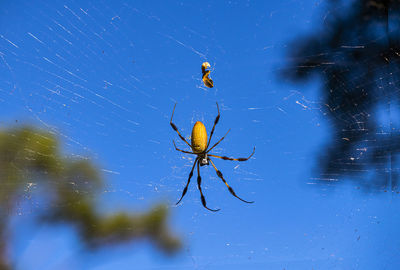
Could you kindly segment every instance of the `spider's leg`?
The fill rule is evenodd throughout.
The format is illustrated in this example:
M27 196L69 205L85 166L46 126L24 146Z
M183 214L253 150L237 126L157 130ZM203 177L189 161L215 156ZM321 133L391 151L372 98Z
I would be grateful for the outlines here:
M201 196L201 200L204 207L209 210L215 212L221 210L219 209L211 209L206 206L206 203L205 198L202 192L201 185L201 179L199 165L199 160L197 163L197 168L198 176L197 180L198 184L198 188L200 192Z
M173 111L171 117L170 124L174 131L176 131L181 139L190 147L192 146L186 141L186 140L180 133L178 130L178 129L174 123L172 121L176 105L176 103L175 103Z
M237 196L233 189L231 188L223 177L223 174L217 169L215 165L212 161L213 160L209 159L219 178L221 178L221 179L225 184L228 188L228 189L233 196L246 203L254 203L254 201L247 201Z
M187 191L191 178L193 175L194 168L198 160L198 158L196 158L192 167L191 171L190 171L186 186L185 187L182 193L181 197L177 203L176 204L176 205L180 203L180 202L183 198Z
M227 133L216 143L210 148L206 151L206 153L210 152L213 148L219 144L227 135L230 131L230 128Z
M194 154L197 155L195 153L183 150L182 150L178 148L177 147L173 139L173 143L176 150L184 153L190 154Z
M207 155L210 156L218 158L225 160L240 161L246 161L252 157L255 151L255 147L254 146L252 154L249 157L245 158L232 158L225 156L220 156L209 154Z
M214 124L210 133L210 135L207 145L207 149L211 141L211 139L213 135L215 128L215 127L218 122L220 117L220 113L218 103L216 103L217 107L218 113L217 117L215 119Z

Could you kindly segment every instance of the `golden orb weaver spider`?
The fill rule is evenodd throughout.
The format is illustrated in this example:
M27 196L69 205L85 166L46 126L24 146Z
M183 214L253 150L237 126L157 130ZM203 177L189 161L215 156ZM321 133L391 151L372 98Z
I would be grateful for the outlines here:
M230 192L233 196L246 203L252 203L255 201L247 201L237 196L233 189L230 187L224 178L222 173L217 168L213 162L210 158L211 157L219 158L224 160L241 161L246 161L252 157L255 151L255 147L254 146L253 151L249 157L245 158L232 158L225 156L219 156L208 153L221 142L226 136L230 132L230 128L227 133L210 148L209 147L216 125L219 121L220 115L218 103L216 103L217 105L218 114L214 122L208 141L207 140L207 134L206 129L203 123L199 121L196 122L192 129L191 144L189 144L185 138L181 135L176 126L172 121L176 105L176 103L174 107L171 118L170 124L173 130L177 132L181 140L182 140L191 148L192 152L178 149L173 139L173 143L176 150L184 153L197 155L189 175L186 186L183 190L181 197L177 203L178 205L185 195L187 191L194 169L197 163L197 173L198 175L197 180L198 188L200 192L202 205L207 209L211 211L218 211L221 209L211 209L206 206L206 201L202 191L201 186L200 166L208 165L211 164L215 170L217 175L223 182L227 187Z
M213 87L213 81L210 77L209 79L210 70L206 70L206 69L211 67L209 63L208 62L204 62L202 65L202 79L206 87L211 88Z

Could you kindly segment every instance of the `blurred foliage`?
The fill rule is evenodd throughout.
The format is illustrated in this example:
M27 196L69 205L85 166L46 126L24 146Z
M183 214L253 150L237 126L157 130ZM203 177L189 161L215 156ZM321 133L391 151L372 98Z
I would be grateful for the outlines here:
M321 150L319 168L321 175L320 181L330 183L345 179L351 179L367 189L397 188L399 179L398 166L398 158L400 151L400 130L392 126L392 121L399 118L400 93L398 90L400 65L400 8L399 1L358 0L348 1L331 0L325 3L327 7L323 15L320 31L313 31L311 35L298 38L289 46L291 50L289 58L292 62L283 75L296 82L312 78L316 75L322 78L322 111L329 119L330 127L332 128L330 142ZM383 113L387 118L379 118Z
M87 247L95 248L140 238L149 238L162 250L168 254L178 250L181 242L169 232L166 222L168 212L166 206L160 205L146 213L140 214L132 214L121 212L106 216L103 216L96 212L96 208L93 201L96 194L102 187L102 181L96 168L87 160L76 160L66 159L61 156L57 139L49 133L26 127L0 132L0 179L1 183L0 194L0 269L11 269L10 264L6 257L7 245L7 223L12 216L18 203L25 198L27 188L33 185L46 190L45 194L47 202L45 211L38 211L39 221L48 223L65 222L72 224L78 231Z

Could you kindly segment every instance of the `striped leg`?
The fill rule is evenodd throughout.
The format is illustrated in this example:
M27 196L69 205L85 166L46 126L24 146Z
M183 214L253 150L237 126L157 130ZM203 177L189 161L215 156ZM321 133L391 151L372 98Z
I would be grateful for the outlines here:
M220 117L220 113L218 103L216 103L217 107L218 113L217 117L215 119L210 135L209 140L207 145L207 149L208 148L211 141L211 139L213 135L215 128L215 127L218 122Z
M195 154L195 153L183 150L182 150L178 148L177 147L173 139L173 143L176 150L184 153L191 154Z
M190 182L191 178L193 175L194 168L198 160L198 158L196 158L191 170L188 178L187 183L183 191L180 199L179 200L176 204L176 205L180 203L181 199L182 200L186 193Z
M252 157L255 151L255 147L254 146L252 154L249 157L245 158L232 158L225 156L220 156L209 154L207 155L210 156L218 158L225 160L238 161L246 161Z
M204 196L202 192L201 185L201 180L202 180L200 175L199 162L197 162L197 166L198 178L197 177L198 188L200 192L201 196L201 200L204 207L209 210L215 212L221 210L219 209L211 209L206 206L206 201Z
M216 143L210 148L206 151L206 153L210 152L213 148L219 144L227 135L230 131L230 128L227 133Z
M172 121L176 105L176 103L175 103L171 118L170 123L170 124L174 131L176 131L181 139L190 147L192 146L186 141L186 140L180 133L178 130L178 129L174 123Z
M237 196L233 189L231 188L223 177L223 174L217 169L215 165L210 158L209 160L214 168L219 178L221 178L221 179L225 184L232 195L242 201L246 203L254 203L254 201L247 201Z

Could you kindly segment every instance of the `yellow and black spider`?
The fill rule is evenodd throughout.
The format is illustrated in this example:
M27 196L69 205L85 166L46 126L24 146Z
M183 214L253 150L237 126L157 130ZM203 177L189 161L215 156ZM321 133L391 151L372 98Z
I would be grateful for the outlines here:
M209 165L210 162L216 172L218 177L223 181L232 195L244 202L249 203L253 203L253 201L247 201L237 196L233 189L230 187L224 178L222 173L217 168L213 162L210 158L211 157L219 158L225 160L245 161L251 158L255 151L255 146L252 153L249 157L245 158L232 158L225 156L219 156L208 153L223 140L230 130L218 141L211 147L209 148L210 143L215 129L215 127L219 120L220 116L219 108L217 103L218 114L214 122L208 141L207 140L207 134L206 129L203 123L198 120L193 127L192 131L191 140L191 144L189 144L185 138L181 135L176 126L172 121L176 105L176 103L174 107L171 118L170 124L174 131L176 131L181 139L191 148L192 152L179 149L176 146L174 140L173 141L174 146L176 150L184 153L197 155L192 168L189 174L186 186L183 190L182 195L177 204L182 200L187 191L191 178L193 175L194 168L197 163L197 171L198 175L197 180L198 188L201 195L201 199L203 206L207 209L211 211L218 211L221 209L211 209L206 206L206 202L201 187L201 179L199 166Z
M210 88L214 87L213 86L213 82L211 78L209 78L210 70L205 70L208 68L210 68L210 64L208 62L204 62L202 65L202 79L205 85L206 86Z

